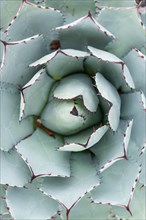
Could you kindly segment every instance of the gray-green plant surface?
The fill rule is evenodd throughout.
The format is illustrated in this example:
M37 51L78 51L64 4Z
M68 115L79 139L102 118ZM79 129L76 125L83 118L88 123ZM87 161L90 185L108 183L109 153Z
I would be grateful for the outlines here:
M0 212L2 220L8 219L25 220L129 220L145 220L145 190L146 186L145 167L145 99L146 91L145 82L145 16L146 4L145 0L114 1L102 0L97 1L91 0L21 0L1 0L1 93L1 174L0 197L1 207Z

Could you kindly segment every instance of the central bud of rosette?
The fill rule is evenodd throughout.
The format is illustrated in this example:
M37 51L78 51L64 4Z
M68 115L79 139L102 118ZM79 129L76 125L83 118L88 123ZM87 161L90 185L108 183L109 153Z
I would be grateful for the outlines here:
M41 115L41 120L43 125L49 129L57 133L64 135L71 135L90 127L99 124L102 118L101 111L99 105L99 101L97 96L96 91L92 84L92 79L87 75L83 73L78 73L65 77L58 82L56 82L51 91L49 98L48 103L45 108Z

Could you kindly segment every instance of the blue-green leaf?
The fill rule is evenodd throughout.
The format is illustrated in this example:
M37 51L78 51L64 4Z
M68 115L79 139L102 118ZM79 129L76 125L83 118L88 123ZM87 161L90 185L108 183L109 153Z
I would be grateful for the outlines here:
M101 112L99 107L95 113L93 113L89 111L85 108L82 100L81 99L67 100L62 100L54 98L53 99L49 101L47 105L41 115L41 120L43 125L49 129L58 133L62 135L71 135L76 133L82 130L97 124L101 121Z
M5 198L6 190L7 186L5 185L0 185L0 215L4 215L9 214L6 203Z
M144 146L143 152L144 151L143 153L142 151L140 156L142 156L138 159L140 159L139 163L142 165L141 169L141 173L139 178L139 182L143 184L145 185L143 186L146 186L146 182L145 167L146 155L146 151Z
M105 125L100 127L96 126L94 128L90 128L78 133L78 134L73 135L65 137L65 142L64 146L60 147L59 150L64 151L82 151L86 150L90 148L94 145L104 136L107 131L109 127Z
M49 77L46 73L45 69L40 69L29 82L25 85L24 86L21 91L21 102L20 117L20 121L22 118L24 113L24 117L26 117L30 115L36 115L38 116L44 107L47 102L50 90L54 81L53 80L53 79Z
M129 69L130 72L134 82L136 89L142 90L146 96L146 89L145 82L144 77L145 79L145 73L146 59L145 55L141 53L141 52L136 49L135 49L131 51L127 54L128 55L123 58L125 59L123 59Z
M98 44L98 47L103 49L107 43L109 43L114 37L114 35L106 29L99 23L97 22L90 12L87 15L78 19L73 22L70 23L56 28L57 31L59 32L62 48L71 48L75 49L86 50L86 48L89 44L90 45L96 48ZM73 39L75 40L70 40Z
M128 208L129 203L133 190L133 186L135 186L135 181L137 181L137 179L139 172L139 168L137 164L124 159L120 161L118 161L115 163L101 174L102 181L100 186L99 186L91 192L92 197L95 203L108 204L106 203L113 205L124 206Z
M7 30L8 34L12 41L13 40L22 40L22 39L30 37L37 34L44 34L47 40L47 42L53 40L54 37L56 37L53 31L51 33L51 30L57 26L62 24L63 22L63 18L60 12L52 8L46 8L42 6L38 6L35 4L31 3L27 1L23 1L22 6L19 12L12 23L8 26ZM51 19L51 22L47 22L50 21Z
M83 72L83 59L88 56L89 56L89 53L77 50L69 49L62 50L60 49L47 55L38 60L28 66L33 67L44 64L46 64L47 68L46 68L49 75L51 75L55 80L59 80L60 79L64 76L68 75L72 73Z
M146 139L145 129L146 119L145 115L146 103L144 94L141 92L132 92L134 93L122 94L121 95L121 118L125 120L126 119L130 120L133 119L133 126L131 136L131 140L135 142L136 146L140 149L143 147Z
M124 62L113 54L110 53L102 50L96 49L98 48L94 48L90 46L88 48L92 54L94 56L98 59L104 61L108 63L112 63L121 65L122 71L124 77L126 82L130 88L135 88L135 86L133 80L129 71L127 67Z
M15 188L9 187L7 191L6 197L6 201L9 208L10 208L10 212L14 219L18 220L23 219L28 220L38 220L42 219L45 220L49 218L50 219L52 215L55 215L57 211L58 207L58 205L56 201L54 201L45 195L42 194L38 189L26 188Z
M117 161L127 157L127 150L129 142L131 132L133 121L120 121L119 127L118 128L116 132L114 132L110 129L96 145L91 148L91 151L96 155L100 172L101 172L106 169L110 166Z
M67 178L52 178L45 178L43 183L42 184L41 189L45 194L49 195L54 199L58 201L62 204L64 205L67 210L71 209L84 195L85 193L90 191L92 190L94 186L98 186L99 184L99 179L96 173L96 170L95 165L92 159L90 154L86 152L81 152L83 153L74 153L72 154L71 163L71 177Z
M105 7L103 8L108 7L116 7L117 9L121 7L123 7L123 11L125 9L126 11L127 7L134 6L135 6L135 0L126 0L120 1L122 0L115 0L117 1L113 0L108 1L110 0L98 0L96 4L96 6L100 8Z
M69 214L69 219L72 220L86 220L84 219L91 220L106 220L104 219L114 220L114 218L112 218L111 211L111 206L107 205L99 205L92 203L92 201L88 192L87 195L86 195L72 208L70 213ZM65 207L61 207L59 212L59 216L54 216L55 220L66 220L66 212L64 208Z
M88 13L89 9L94 15L95 13L95 1L93 0L88 1L84 1L84 5L82 0L75 1L77 0L45 0L45 5L59 9L63 12L65 19L65 23L74 21L75 20ZM82 7L82 11L81 9Z
M47 53L47 51L44 44L43 38L40 36L36 35L31 38L25 39L21 41L11 42L6 42L6 52L5 56L4 65L2 69L0 77L2 81L15 84L16 85L20 87L25 85L32 77L36 72L36 69L32 68L29 68L29 64L30 64L36 60L43 56Z
M102 97L109 101L109 102L111 105L110 112L109 110L108 116L108 120L111 127L114 131L116 131L118 127L119 123L120 115L121 102L120 97L117 91L111 83L107 80L99 73L97 73L95 77L95 80L97 88Z
M146 191L146 187L143 186L139 183L138 183L134 192L134 194L131 201L130 200L129 209L130 207L131 214L123 208L117 206L113 207L113 211L117 217L117 219L121 218L122 219L131 220L135 220L139 219L141 220L145 220L145 199Z
M110 43L109 44L106 48L106 49L112 53L116 54L116 55L121 57L124 56L133 48L141 49L145 43L145 33L143 28L142 27L138 16L136 6L135 8L131 8L131 10L125 10L119 9L121 10L116 10L116 6L113 10L113 8L111 9L109 8L101 10L99 14L97 19L100 24L104 26L116 36L117 40Z
M8 184L8 185L21 187L28 183L31 179L31 174L29 169L26 164L22 159L19 154L14 150L16 149L13 149L8 152L2 152L1 150L1 156L0 154L1 160L1 170L2 170L1 174L1 178L0 180L1 184Z
M32 136L22 141L17 145L16 146L17 151L21 154L23 159L27 162L28 166L32 169L34 176L70 176L70 167L69 163L70 157L70 153L66 152L58 152L57 150L59 146L63 143L62 139L56 136L52 137L47 134L43 131L39 129L37 129L33 134Z
M1 17L0 24L0 28L3 28L1 27L5 28L8 23L10 23L14 16L17 12L20 6L22 1L20 0L12 0L14 1L8 0L2 0L0 4Z
M55 89L53 93L55 98L62 99L72 99L79 96L82 96L84 105L88 110L92 112L96 112L99 102L96 92L92 84L92 81L88 75L78 73L67 77L61 80L58 85Z
M20 95L18 89L14 86L10 84L6 83L1 83L1 104L2 102L1 109L1 149L5 151L7 151L17 144L18 142L32 133L34 129L33 126L33 121L32 117L25 118L20 124L19 120L20 104Z

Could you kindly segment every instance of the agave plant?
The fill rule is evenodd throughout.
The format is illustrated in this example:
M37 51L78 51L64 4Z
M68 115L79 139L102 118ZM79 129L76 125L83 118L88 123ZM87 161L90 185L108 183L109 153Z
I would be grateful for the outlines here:
M1 219L34 220L77 220L81 219L114 220L145 220L145 188L146 184L145 171L145 96L146 92L145 85L145 34L144 18L146 4L144 0L134 1L85 1L59 0L33 1L22 0L18 1L3 1L5 12L3 16L1 32L1 117L1 198ZM7 23L18 7L18 11L7 27Z

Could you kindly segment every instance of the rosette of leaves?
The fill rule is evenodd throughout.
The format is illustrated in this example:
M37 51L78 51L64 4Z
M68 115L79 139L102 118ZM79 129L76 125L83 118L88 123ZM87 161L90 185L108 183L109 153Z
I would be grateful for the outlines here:
M145 40L143 19L145 7L145 1L98 1L32 1L22 0L19 6L18 11L6 28L5 24L9 19L9 13L2 23L3 27L1 31L1 143L1 219L51 219L71 220L84 219L145 219L144 199L145 187L144 163L145 159L145 66L144 44ZM4 2L7 6L7 12L11 12L9 2ZM13 1L14 11L18 6L18 1Z

